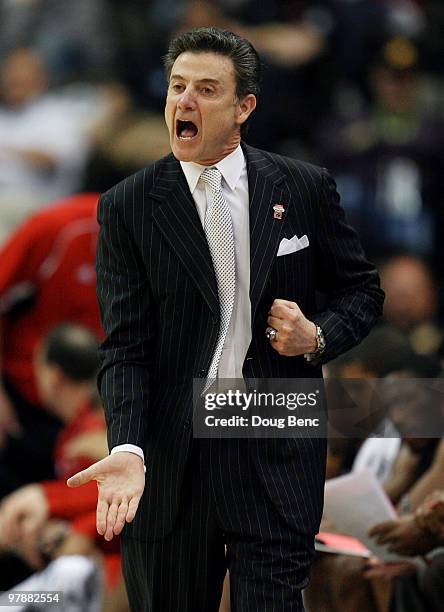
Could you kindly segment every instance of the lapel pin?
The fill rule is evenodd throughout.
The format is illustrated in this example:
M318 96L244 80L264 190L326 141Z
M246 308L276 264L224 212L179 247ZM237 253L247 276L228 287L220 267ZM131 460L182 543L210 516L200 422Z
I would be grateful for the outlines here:
M274 219L278 219L282 220L285 209L283 205L279 204L275 204L273 207L274 215L273 214Z

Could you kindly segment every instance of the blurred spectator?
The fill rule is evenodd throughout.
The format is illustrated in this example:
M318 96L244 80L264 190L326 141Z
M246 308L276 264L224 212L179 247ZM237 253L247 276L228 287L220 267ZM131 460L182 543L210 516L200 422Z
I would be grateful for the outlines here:
M433 359L414 354L402 333L386 325L374 330L362 343L330 364L328 376L341 376L349 379L341 381L346 392L342 408L348 416L341 415L343 422L339 431L344 432L344 423L350 427L349 434L363 431L372 424L377 426L359 448L350 469L357 471L369 468L381 481L387 494L400 513L412 511L420 504L426 495L444 484L444 441L436 438L444 431L444 409L440 385L434 385L441 370L439 364ZM385 606L390 597L390 585L378 582L377 578L370 582L364 580L365 561L344 555L318 554L306 594L309 609L347 612L385 610ZM335 457L336 475L346 467L345 458L350 463L350 449L356 449L356 442L348 438L349 445L338 445L338 440L329 440L329 454ZM335 527L324 516L321 531L334 531ZM330 377L327 381L327 390L330 383ZM387 378L377 380L376 376Z
M103 413L96 411L97 399L95 381L99 366L98 341L87 329L75 325L65 324L52 329L36 351L35 370L40 396L48 410L63 421L63 429L58 436L54 454L56 479L27 485L18 489L5 498L0 505L0 540L2 549L18 554L33 569L42 569L73 530L77 534L77 524L86 524L95 529L95 511L97 500L97 488L93 482L82 490L70 491L65 483L67 478L108 454ZM10 574L11 558L0 560L2 581ZM69 585L72 574L66 569L64 579ZM48 523L49 519L63 519L69 523ZM84 550L73 550L71 541L71 554L81 554ZM117 563L117 576L111 576L115 583L119 573ZM118 554L118 546L113 555ZM80 587L76 577L76 587Z
M14 586L16 592L42 592L47 593L57 591L62 594L57 601L54 596L53 603L47 605L39 604L39 609L44 612L57 608L71 612L101 612L101 595L99 570L93 560L84 556L72 554L58 558L47 566L44 570L33 575L22 582ZM20 612L30 611L36 608L25 604L14 604L14 608ZM0 606L11 609L7 595L7 593L0 596ZM127 612L126 608L120 612ZM49 601L48 595L45 601Z
M444 606L444 582L443 578L444 558L442 547L444 540L444 490L439 490L429 495L414 513L393 521L382 523L373 527L370 533L379 543L388 545L392 551L402 555L410 556L427 555L425 562L403 562L389 564L373 561L370 565L365 577L370 578L383 575L386 579L395 578L390 608L391 612L429 612L429 610L441 610Z
M399 367L411 353L408 341L400 331L388 325L383 325L372 330L368 337L359 345L328 364L326 385L329 413L329 437L327 471L327 478L337 476L352 469L358 470L369 469L382 481L386 480L400 447L399 433L390 419L385 405L379 401L378 378ZM380 352L383 345L384 351Z
M382 373L385 377L378 386L379 401L386 406L387 413L402 440L398 454L392 466L389 477L384 483L384 488L393 504L399 503L403 495L428 468L431 458L435 451L438 438L443 430L443 414L439 390L434 390L435 382L443 370L436 359L412 353L403 355L397 355ZM416 440L423 437L429 439L425 440Z
M134 0L124 3L119 0L108 0L112 7L114 19L114 25L119 41L119 52L115 60L116 73L125 85L129 89L137 107L156 112L163 112L166 86L162 56L166 52L168 41L182 13L184 0L152 0L148 3L144 0Z
M380 266L381 284L386 294L384 306L384 316L385 320L399 329L407 335L415 351L421 354L434 354L438 352L440 344L443 340L443 334L437 322L438 312L438 296L437 287L429 267L419 258L407 255L401 255L390 258Z
M418 47L405 38L396 37L385 42L378 57L370 68L368 81L371 93L370 103L358 98L355 91L353 105L342 98L334 116L321 127L317 147L322 163L327 164L336 177L344 206L352 223L358 230L367 253L373 257L387 256L401 250L433 258L436 267L440 261L438 255L440 247L435 225L440 215L442 186L442 141L444 134L444 125L437 95L429 85L420 63Z
M39 207L57 198L68 195L79 188L88 149L87 142L78 125L60 100L48 92L48 76L42 58L37 51L29 48L21 48L9 53L0 63L0 156L0 241L5 231L2 226L8 226L9 217L18 217L28 210Z
M168 131L165 124L163 114L136 110L129 91L122 83L112 82L101 86L100 90L102 111L89 130L92 148L84 182L84 189L88 191L96 191L103 192L133 173L170 152L170 144Z
M44 410L36 386L33 370L33 354L38 343L54 325L63 322L77 322L84 325L101 339L102 333L95 293L95 276L93 265L98 228L96 217L97 194L85 194L68 198L49 209L35 214L20 227L0 251L0 360L2 376L0 386L0 498L20 485L52 476L52 451L55 437L60 427L59 420Z
M421 8L409 0L386 0L382 2L374 2L374 0L355 0L351 2L344 2L340 0L332 0L329 4L332 8L332 14L336 24L332 37L332 51L331 62L334 67L335 73L340 83L347 82L363 85L363 67L367 65L374 50L375 38L380 38L381 32L400 33L407 35L418 35L424 26L424 21L422 17Z
M391 583L365 580L367 565L365 559L342 555L319 554L313 567L311 582L307 588L306 595L309 610L328 610L328 612L346 612L386 610L391 593ZM398 510L408 507L410 511L415 511L427 495L443 484L444 464L444 446L443 441L432 439L424 439L420 445L419 440L409 439L408 443L418 460L411 466L411 462L404 463L404 467L415 472L416 478L407 490L398 506ZM334 526L328 525L323 531L334 531ZM380 578L375 572L374 578ZM399 611L405 612L402 607ZM411 612L416 609L412 607Z
M13 48L20 46L31 46L39 50L45 59L51 76L51 82L59 84L63 82L100 76L109 71L116 51L116 42L113 32L112 18L107 0L78 0L74 3L67 0L0 0L0 56L4 55Z
M389 544L392 551L402 555L412 556L425 554L444 543L444 490L438 490L429 496L417 509L415 513L409 514L395 521L389 521L376 525L371 530L369 534L376 538L378 544Z

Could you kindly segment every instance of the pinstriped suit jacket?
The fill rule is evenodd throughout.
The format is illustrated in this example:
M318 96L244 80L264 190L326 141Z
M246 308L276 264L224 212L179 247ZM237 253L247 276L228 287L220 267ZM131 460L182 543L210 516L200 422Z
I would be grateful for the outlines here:
M207 373L219 331L219 309L216 280L202 225L179 163L171 154L111 188L100 199L98 214L100 229L96 262L98 299L106 338L101 347L102 366L98 382L107 420L109 447L131 442L144 448L147 467L146 488L134 522L124 528L126 536L149 540L168 533L176 517L183 474L192 438L192 379ZM369 331L381 313L383 300L377 272L365 258L356 234L346 223L334 182L324 169L242 145L247 161L250 207L251 278L250 284L253 336L244 365L245 377L321 377L321 365L313 366L300 357L282 357L273 350L264 334L268 310L276 297L297 302L304 314L322 327L328 344L321 362L325 362L357 344ZM248 440L262 482L285 519L308 536L316 532L322 507L325 449L325 440ZM275 257L280 240L296 236L308 235L310 247L285 256ZM283 220L274 219L272 206L280 202L285 208ZM325 293L325 308L317 313L316 291Z

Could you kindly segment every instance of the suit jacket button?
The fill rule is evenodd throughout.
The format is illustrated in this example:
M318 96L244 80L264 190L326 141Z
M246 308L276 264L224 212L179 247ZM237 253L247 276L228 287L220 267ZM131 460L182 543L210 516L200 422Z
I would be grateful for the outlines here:
M183 426L184 430L189 430L191 426L191 422L188 420L185 421Z
M213 325L217 325L218 323L218 317L215 315L213 315L211 320Z
M199 377L202 378L206 376L207 374L207 370L203 369L201 369L198 374Z

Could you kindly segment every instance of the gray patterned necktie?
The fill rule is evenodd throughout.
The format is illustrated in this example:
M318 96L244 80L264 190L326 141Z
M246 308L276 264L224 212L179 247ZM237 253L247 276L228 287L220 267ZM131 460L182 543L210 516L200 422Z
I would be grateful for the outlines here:
M221 190L221 173L216 167L204 169L200 178L210 187L212 194L212 203L207 208L204 225L204 229L212 259L216 277L220 307L220 326L219 335L208 372L206 390L213 379L217 377L218 367L233 309L235 294L235 285L236 279L234 237L232 220L230 210Z

